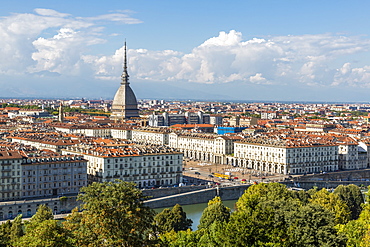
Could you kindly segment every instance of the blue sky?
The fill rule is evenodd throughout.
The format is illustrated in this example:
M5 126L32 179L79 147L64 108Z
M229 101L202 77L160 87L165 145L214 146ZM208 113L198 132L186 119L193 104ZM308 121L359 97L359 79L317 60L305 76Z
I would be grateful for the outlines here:
M122 68L122 47L125 38L128 43L129 72L131 85L138 98L173 99L297 101L369 101L370 79L370 41L369 16L370 1L256 1L208 1L171 1L157 0L115 1L111 0L101 1L1 1L0 14L0 97L63 97L112 98L119 85Z

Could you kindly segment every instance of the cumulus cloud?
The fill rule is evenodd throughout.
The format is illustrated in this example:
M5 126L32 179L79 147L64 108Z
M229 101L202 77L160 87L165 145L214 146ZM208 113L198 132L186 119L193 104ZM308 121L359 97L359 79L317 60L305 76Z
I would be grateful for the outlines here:
M256 73L256 75L252 76L249 77L249 81L256 84L266 84L268 83L266 79L266 78L263 77L261 73Z
M16 13L9 16L3 16L0 20L0 74L11 75L26 73L30 73L41 74L37 72L47 71L54 73L75 74L79 72L75 69L81 64L81 57L88 46L105 42L100 37L104 28L97 23L98 20L102 20L129 24L140 23L140 21L130 17L128 13L113 13L96 17L75 17L66 13L61 13L51 9L40 9L34 9L35 13ZM50 34L55 34L51 39Z
M32 43L37 51L32 53L32 58L36 63L35 65L29 68L29 72L49 71L61 74L68 74L79 75L79 65L81 58L81 52L84 48L82 47L105 42L102 39L94 37L89 37L89 35L83 32L78 32L68 28L61 28L56 35L51 38L39 38Z
M175 82L184 81L213 84L214 83L226 83L234 81L242 81L246 83L261 84L273 84L288 85L298 84L315 86L320 85L333 86L345 83L349 85L358 85L363 86L368 77L365 67L351 70L351 76L346 75L348 68L337 68L337 59L345 59L349 54L354 56L360 52L368 52L370 45L370 40L357 37L346 37L329 34L272 37L268 39L254 38L243 42L241 33L232 30L228 33L220 32L218 36L210 38L187 54L174 51L150 51L143 49L129 50L129 67L131 77L142 80L161 81L171 81ZM97 78L113 78L115 73L117 79L121 69L118 65L122 64L122 47L113 56L83 56L84 62L91 64L95 71Z
M349 63L344 63L342 67L338 69L336 74L335 74L333 83L331 84L334 86L344 85L357 86L363 87L370 88L370 66L366 66L358 68L352 68L352 65Z
M370 40L363 37L323 34L281 36L244 40L241 32L232 30L228 32L221 32L217 35L208 39L188 53L171 50L153 51L146 49L128 49L129 71L131 80L160 81L177 83L182 82L192 82L210 84L223 84L237 81L248 84L303 85L336 87L340 85L369 87L369 65L364 60L354 66L357 55L369 52ZM132 17L132 11L118 11L103 15L87 17L75 17L67 13L62 13L49 9L35 9L35 13L15 14L0 18L0 74L13 75L26 73L44 77L62 75L89 77L93 76L104 81L118 80L122 72L123 46L116 50L114 54L92 55L87 48L107 41L101 37L105 27L102 23L112 22L128 24L136 24L142 22ZM105 37L115 36L117 33L109 33Z

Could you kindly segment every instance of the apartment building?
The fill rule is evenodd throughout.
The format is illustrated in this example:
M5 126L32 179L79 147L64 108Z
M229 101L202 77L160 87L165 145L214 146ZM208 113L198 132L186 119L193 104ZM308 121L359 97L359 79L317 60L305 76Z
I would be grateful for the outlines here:
M9 200L15 200L21 198L21 167L23 159L22 155L18 151L12 150L4 150L0 152L0 183L1 181L0 188L0 201Z
M87 161L82 156L70 155L59 155L56 154L52 155L46 155L33 157L31 156L24 159L21 166L21 181L22 191L21 198L56 196L58 195L77 194L80 188L87 185Z
M168 145L169 141L169 133L171 133L171 129L167 128L139 128L137 129L133 129L131 132L131 140L138 143L142 143L160 145Z
M226 160L225 156L232 153L234 148L233 143L238 140L242 139L242 137L236 136L231 137L229 136L221 136L216 134L194 133L182 132L176 133L174 132L169 134L169 146L178 150L184 153L184 157L187 158L204 161L224 164Z
M136 183L140 188L154 186L168 186L178 184L182 181L182 171L183 153L177 151L171 148L163 146L150 146L128 145L126 147L114 148L86 146L70 147L62 151L63 154L73 154L82 155L88 162L87 166L88 182L107 182L119 179L124 181Z
M327 141L321 141L321 139L307 138L309 139L292 139L252 137L235 143L234 152L234 157L229 157L228 163L235 166L258 170L258 171L285 174L294 174L315 173L333 171L338 170L338 146L334 143Z

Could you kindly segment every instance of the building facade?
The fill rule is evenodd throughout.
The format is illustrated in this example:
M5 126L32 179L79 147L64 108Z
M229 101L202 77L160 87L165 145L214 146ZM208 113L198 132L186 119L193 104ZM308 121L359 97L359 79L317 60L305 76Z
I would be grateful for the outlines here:
M156 186L169 186L179 184L182 180L182 170L183 154L167 147L161 146L131 146L115 149L109 148L94 148L88 147L84 148L70 147L62 152L65 154L74 154L83 155L88 162L88 167L87 171L89 183L96 182L108 182L117 179L129 182L134 182L141 188Z
M23 159L22 155L17 151L10 151L0 151L0 183L1 181L0 188L0 201L11 200L16 200L21 198L21 167Z
M77 194L80 188L87 185L87 161L81 156L61 155L63 156L37 157L30 157L23 160L22 167L22 175L21 179L22 191L22 198L39 197L46 197L73 194Z

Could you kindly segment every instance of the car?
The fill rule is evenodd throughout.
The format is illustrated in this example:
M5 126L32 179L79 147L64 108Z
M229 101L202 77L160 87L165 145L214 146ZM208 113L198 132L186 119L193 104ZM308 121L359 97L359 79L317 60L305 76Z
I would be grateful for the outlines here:
M240 179L238 177L234 177L233 179Z
M213 178L215 176L211 175L208 175L208 177Z
M195 172L196 175L200 175L200 173L199 172Z

